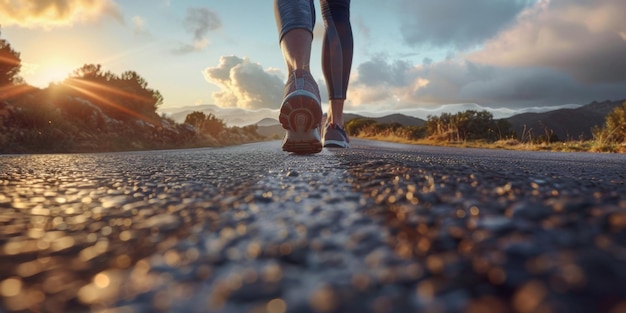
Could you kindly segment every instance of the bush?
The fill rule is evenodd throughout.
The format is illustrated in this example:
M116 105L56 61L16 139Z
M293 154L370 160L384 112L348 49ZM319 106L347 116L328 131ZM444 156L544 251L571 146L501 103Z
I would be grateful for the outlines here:
M502 139L511 135L511 126L506 120L494 120L492 114L486 110L479 112L472 110L468 110L454 114L444 113L439 116L428 116L427 122L426 126L430 137L436 140L453 141L484 140L492 142L496 140Z
M103 70L100 64L87 64L71 73L65 81L40 89L26 85L18 75L21 65L20 54L12 49L8 42L0 38L0 153L87 152L197 147L241 143L261 140L255 125L242 128L228 128L223 121L211 114L207 116L200 112L194 112L195 121L190 121L196 128L186 124L179 124L170 118L158 115L155 110L164 102L160 92L149 88L146 80L133 71L127 71L119 75Z
M351 136L359 136L363 130L367 127L372 125L377 124L377 122L371 119L363 118L357 118L349 121L345 124L345 129L348 135Z
M608 114L605 119L605 124L602 128L598 127L594 127L593 134L596 141L598 141L600 145L621 144L626 143L626 101L620 106L616 107L613 111Z
M204 134L208 134L214 138L218 138L222 132L227 128L223 120L219 119L213 114L206 115L204 112L194 111L186 116L184 123L194 126L200 133Z

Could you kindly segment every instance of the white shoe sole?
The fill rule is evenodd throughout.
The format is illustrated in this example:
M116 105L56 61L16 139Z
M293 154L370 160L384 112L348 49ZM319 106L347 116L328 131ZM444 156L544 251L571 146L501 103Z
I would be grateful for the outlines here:
M331 140L324 140L323 145L323 147L330 148L349 148L349 143L345 141Z
M283 128L288 131L283 142L282 150L299 154L309 154L321 152L322 146L318 130L322 117L322 112L321 107L318 102L305 91L298 90L286 97L280 111L279 120Z

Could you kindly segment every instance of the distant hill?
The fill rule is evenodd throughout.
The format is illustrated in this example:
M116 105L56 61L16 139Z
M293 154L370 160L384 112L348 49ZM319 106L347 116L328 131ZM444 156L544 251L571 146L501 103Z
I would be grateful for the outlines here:
M277 119L273 118L265 118L259 121L260 122L255 123L255 125L260 126L271 126L280 125L280 123Z
M179 123L183 123L187 115L193 112L197 111L205 113L207 115L212 114L223 121L230 126L242 126L254 124L254 121L277 116L279 111L265 108L266 109L251 110L239 108L223 108L213 104L201 104L203 105L198 105L182 107L168 107L159 109L159 113L167 115L170 118Z
M360 118L364 118L371 119L381 124L385 124L397 122L405 126L423 126L427 122L419 118L408 116L401 114L393 114L381 117L365 117L357 114L347 113L344 116L344 121L347 122L353 119ZM265 118L253 124L257 126L257 133L268 138L274 138L272 137L282 138L285 131L278 120L274 118Z
M525 132L526 136L530 130L533 138L546 134L546 129L551 130L561 140L565 140L592 139L592 128L597 125L600 126L604 125L606 115L623 103L626 100L595 102L573 109L561 109L540 113L526 113L515 115L504 120L510 122L514 131L520 136ZM385 124L397 122L405 126L424 126L427 122L422 119L401 114L393 114L380 117L368 117L352 113L345 113L344 118L345 122L358 118L372 119L378 123ZM283 137L284 131L276 118L263 118L259 122L255 123L258 127L257 132L260 134L269 138L276 137Z
M404 126L423 126L427 123L425 120L415 117L408 116L403 114L393 114L380 117L367 117L356 114L351 114L349 113L344 115L345 122L349 121L356 118L364 118L373 120L380 124L399 123Z
M556 136L561 140L565 140L592 139L592 128L597 125L600 126L604 125L606 115L626 100L594 102L575 109L562 109L541 113L527 113L519 114L505 119L510 122L514 131L520 136L525 132L532 131L532 137L537 137L546 134L546 130L552 130Z
M285 131L280 123L277 119L271 118L265 118L254 124L257 126L257 132L258 134L267 138L283 138Z

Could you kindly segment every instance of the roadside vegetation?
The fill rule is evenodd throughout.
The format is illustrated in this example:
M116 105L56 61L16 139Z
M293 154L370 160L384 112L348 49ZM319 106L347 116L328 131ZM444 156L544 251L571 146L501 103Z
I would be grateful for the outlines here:
M148 82L134 71L126 71L119 75L105 70L99 64L86 64L69 74L64 81L50 84L47 88L37 88L29 85L19 76L21 67L20 53L14 50L8 42L0 37L0 153L31 153L96 152L224 146L266 140L264 136L259 135L256 126L228 127L219 117L201 112L191 112L181 124L156 112L164 100L159 91L150 88ZM398 123L382 124L367 118L352 119L345 125L350 136L405 143L528 150L618 152L626 153L626 102L607 114L605 124L594 127L592 140L561 140L547 128L537 135L535 131L524 129L520 134L511 130L511 126L506 120L493 118L492 114L486 111L467 111L454 114L446 113L439 116L429 116L424 126L404 126Z
M221 146L263 140L257 133L255 126L241 127L228 127L213 115L206 116L201 112L192 112L181 125L166 116L158 116L157 110L164 100L159 91L150 88L148 82L134 71L127 71L118 75L103 69L99 64L87 64L69 74L64 81L52 84L42 89L27 85L19 75L21 67L20 53L14 50L8 42L0 38L0 153L93 152Z
M520 150L538 150L575 152L579 151L598 152L611 152L626 153L626 101L620 106L616 108L606 116L604 125L596 126L592 131L594 139L590 140L573 140L561 141L550 129L544 129L542 133L534 136L532 130L525 130L520 134L511 130L511 126L505 119L493 119L492 114L487 111L478 112L471 110L454 114L445 113L439 116L428 116L425 126L403 126L397 123L385 124L378 123L372 119L362 118L350 120L346 125L346 129L349 135L356 137L386 141L417 144L505 149Z

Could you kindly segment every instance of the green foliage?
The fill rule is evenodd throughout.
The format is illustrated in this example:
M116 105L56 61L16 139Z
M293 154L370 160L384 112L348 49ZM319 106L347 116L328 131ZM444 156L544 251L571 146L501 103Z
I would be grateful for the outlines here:
M548 128L544 128L544 134L540 135L532 140L533 143L538 144L548 144L558 142L560 141L559 137L555 134L553 130Z
M87 64L76 70L62 83L54 87L61 89L63 94L70 94L77 97L85 98L100 107L107 115L117 119L124 120L138 118L150 122L157 119L156 111L163 102L163 98L159 91L148 88L148 84L146 80L137 73L133 71L128 71L124 72L120 75L116 75L108 71L104 72L100 64Z
M626 101L620 106L616 107L613 111L608 114L605 119L605 125L602 127L595 127L593 130L593 134L595 138L601 145L622 144L626 144Z
M375 137L381 137L379 136L387 137L391 136L407 140L415 140L424 138L427 132L425 127L411 126L404 126L401 124L396 122L390 123L379 123L372 119L362 118L349 120L345 125L345 129L350 136Z
M471 140L484 140L493 141L505 138L511 135L511 126L507 121L503 120L494 121L492 113L485 111L480 111L469 110L454 114L448 113L444 113L439 116L428 116L426 127L430 136L437 140L461 142Z
M416 140L425 138L428 134L426 126L410 126L406 127L403 127L396 131L397 135L401 138L409 140Z
M377 122L371 119L363 118L358 118L348 121L345 125L345 129L349 136L357 136L367 127L374 124L377 124Z
M19 53L15 52L6 41L0 39L0 153L94 152L199 147L242 143L260 140L255 127L227 128L223 122L212 115L197 115L202 122L202 134L198 134L194 128L185 124L179 124L170 118L157 115L156 110L163 102L163 96L157 91L149 88L147 81L134 71L127 71L119 75L103 70L100 64L87 64L76 70L63 82L49 85L46 89L39 89L22 84L17 74L20 67Z
M213 138L217 138L226 128L225 123L212 114L206 115L204 112L194 111L186 116L184 123L194 126L200 133L211 135Z
M0 87L2 87L11 84L21 83L22 81L18 75L20 71L21 67L21 62L20 53L16 52L6 40L0 38Z
M184 123L187 124L194 126L196 129L200 130L203 128L203 124L207 117L205 113L198 111L194 111L186 116Z
M394 137L406 140L419 140L428 137L432 140L448 142L453 141L457 142L482 140L491 142L508 138L513 137L510 123L504 119L494 120L492 114L487 111L480 112L469 110L467 111L454 114L444 113L439 116L429 116L425 126L404 126L398 123L380 124L371 119L361 118L351 120L346 123L346 129L349 135L353 136L372 137Z

